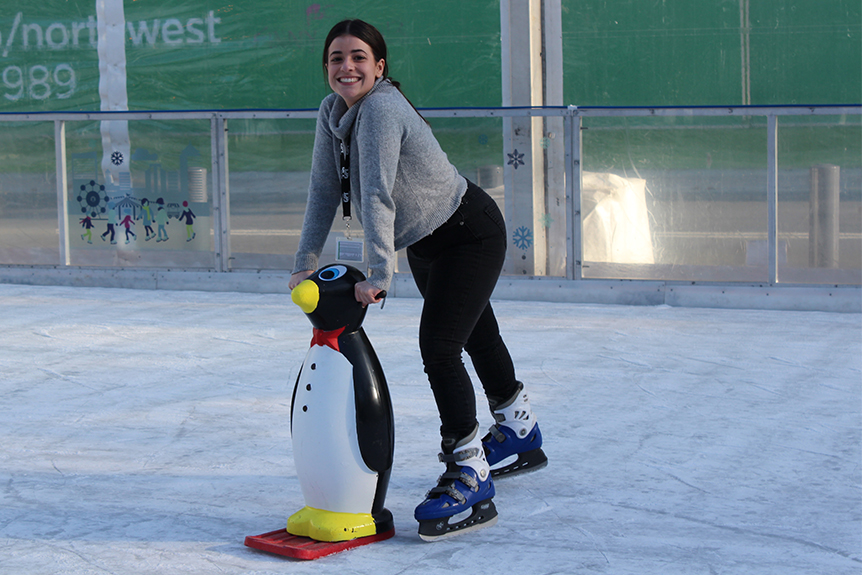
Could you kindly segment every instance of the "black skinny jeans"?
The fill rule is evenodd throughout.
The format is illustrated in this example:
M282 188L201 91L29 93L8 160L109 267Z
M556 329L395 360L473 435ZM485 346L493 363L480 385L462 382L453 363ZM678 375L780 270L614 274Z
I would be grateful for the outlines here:
M507 242L504 219L494 200L481 188L468 181L468 188L460 206L448 221L426 237L407 248L408 261L415 281L424 299L419 334L419 343L424 366L440 413L442 437L459 440L471 433L477 424L475 395L471 381L462 360L462 350L467 350L487 397L503 402L518 391L513 363L500 334L498 325L489 301L504 263Z

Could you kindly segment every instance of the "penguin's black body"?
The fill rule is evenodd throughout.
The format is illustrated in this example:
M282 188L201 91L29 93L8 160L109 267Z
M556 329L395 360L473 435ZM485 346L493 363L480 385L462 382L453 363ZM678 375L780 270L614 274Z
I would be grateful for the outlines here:
M295 463L306 506L288 519L287 532L321 541L342 541L379 534L393 529L391 513L383 507L392 467L394 447L394 427L391 400L381 365L373 348L361 325L367 310L354 297L354 285L366 278L360 271L348 266L335 264L322 268L294 289L291 297L304 311L314 327L314 336L294 388L291 409L291 429Z

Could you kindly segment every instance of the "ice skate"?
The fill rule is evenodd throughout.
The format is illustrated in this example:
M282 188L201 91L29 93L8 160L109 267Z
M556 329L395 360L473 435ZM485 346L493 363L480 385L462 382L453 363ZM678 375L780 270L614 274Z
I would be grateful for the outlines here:
M541 469L547 465L547 458L542 449L542 437L539 427L531 410L529 400L522 383L518 381L518 392L508 400L501 403L490 401L493 415L497 423L490 428L489 432L482 440L485 453L488 463L491 467L491 475L496 478L515 475Z
M478 426L469 436L456 443L454 439L444 439L439 459L446 464L447 470L438 480L438 484L428 492L425 500L416 508L414 516L419 522L419 537L428 542L494 525L497 520L497 513L492 498L496 493L478 433Z

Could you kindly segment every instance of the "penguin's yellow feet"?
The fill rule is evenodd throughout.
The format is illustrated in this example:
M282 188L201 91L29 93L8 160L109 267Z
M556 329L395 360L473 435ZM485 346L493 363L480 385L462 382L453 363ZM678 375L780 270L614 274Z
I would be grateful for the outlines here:
M306 506L289 517L286 530L293 535L308 537L318 541L334 542L345 541L378 534L379 527L372 514L335 512L317 509Z

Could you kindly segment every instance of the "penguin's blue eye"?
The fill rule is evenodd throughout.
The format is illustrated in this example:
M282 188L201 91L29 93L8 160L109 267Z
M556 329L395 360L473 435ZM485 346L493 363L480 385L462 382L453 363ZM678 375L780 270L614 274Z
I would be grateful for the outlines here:
M347 270L345 266L338 265L334 265L325 269L321 271L318 277L322 280L327 282L336 280L346 274Z

